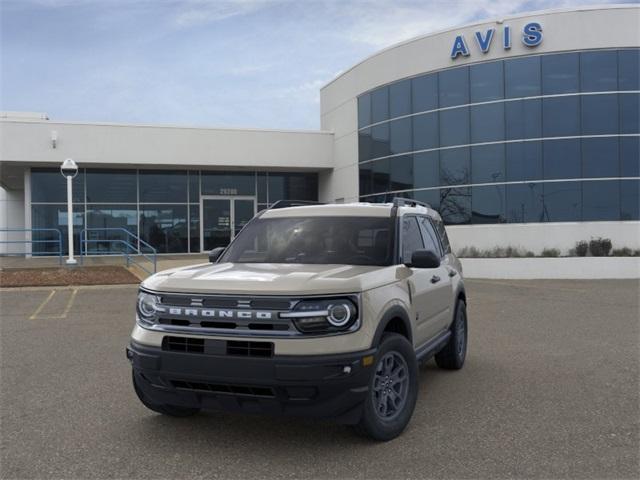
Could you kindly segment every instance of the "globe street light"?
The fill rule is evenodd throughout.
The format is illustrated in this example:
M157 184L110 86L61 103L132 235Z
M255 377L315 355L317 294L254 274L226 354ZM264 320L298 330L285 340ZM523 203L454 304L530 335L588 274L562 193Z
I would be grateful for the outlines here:
M67 158L62 164L60 169L61 173L67 180L67 202L68 236L68 258L65 263L72 266L78 263L74 257L73 234L73 214L72 191L72 181L78 172L78 166L71 158Z

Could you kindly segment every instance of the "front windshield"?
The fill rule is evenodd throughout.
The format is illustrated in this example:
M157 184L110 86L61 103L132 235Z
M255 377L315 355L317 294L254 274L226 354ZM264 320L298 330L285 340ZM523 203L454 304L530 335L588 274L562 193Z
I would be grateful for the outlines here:
M391 217L342 217L316 217L258 218L248 224L225 252L219 262L252 263L342 264L351 265L390 265L393 250L390 241Z

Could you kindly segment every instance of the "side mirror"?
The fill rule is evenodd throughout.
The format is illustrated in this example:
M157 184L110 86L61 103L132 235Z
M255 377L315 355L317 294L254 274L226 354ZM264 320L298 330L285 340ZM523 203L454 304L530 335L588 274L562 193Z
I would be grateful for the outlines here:
M217 263L217 262L219 258L222 254L225 251L226 247L216 247L209 252L209 262L212 263Z
M417 268L435 268L439 267L441 263L439 257L433 251L429 250L417 250L413 252L410 263L405 263L406 267Z

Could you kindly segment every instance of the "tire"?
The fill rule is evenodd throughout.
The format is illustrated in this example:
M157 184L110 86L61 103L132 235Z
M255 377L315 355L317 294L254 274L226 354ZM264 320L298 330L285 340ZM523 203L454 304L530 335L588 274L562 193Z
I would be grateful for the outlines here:
M456 306L456 310L454 320L450 328L451 336L448 342L442 350L435 355L435 361L439 368L450 370L457 370L462 368L464 364L467 350L468 327L465 301L459 300Z
M361 421L355 427L356 433L378 441L388 441L400 435L408 424L414 411L418 392L418 375L417 362L413 346L406 338L398 334L384 334L381 341L375 360L374 372L371 376L368 393L364 403ZM395 369L396 373L388 376L384 374ZM396 384L391 380L396 377Z
M135 372L132 372L132 377L134 389L139 399L143 405L154 412L173 417L188 417L196 414L201 410L198 408L183 407L165 404L156 404L149 400L140 387Z

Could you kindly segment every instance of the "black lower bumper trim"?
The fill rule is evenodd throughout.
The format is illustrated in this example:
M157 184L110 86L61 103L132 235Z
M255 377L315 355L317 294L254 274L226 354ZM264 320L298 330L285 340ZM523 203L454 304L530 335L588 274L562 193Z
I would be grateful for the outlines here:
M145 346L132 342L127 349L127 358L131 361L138 386L148 400L156 404L208 409L244 412L306 416L334 419L342 423L356 423L360 417L362 402L366 396L373 367L363 365L362 358L376 353L375 349L356 353L332 355L296 356L275 356L268 358L240 357L183 352L166 351L156 347Z

